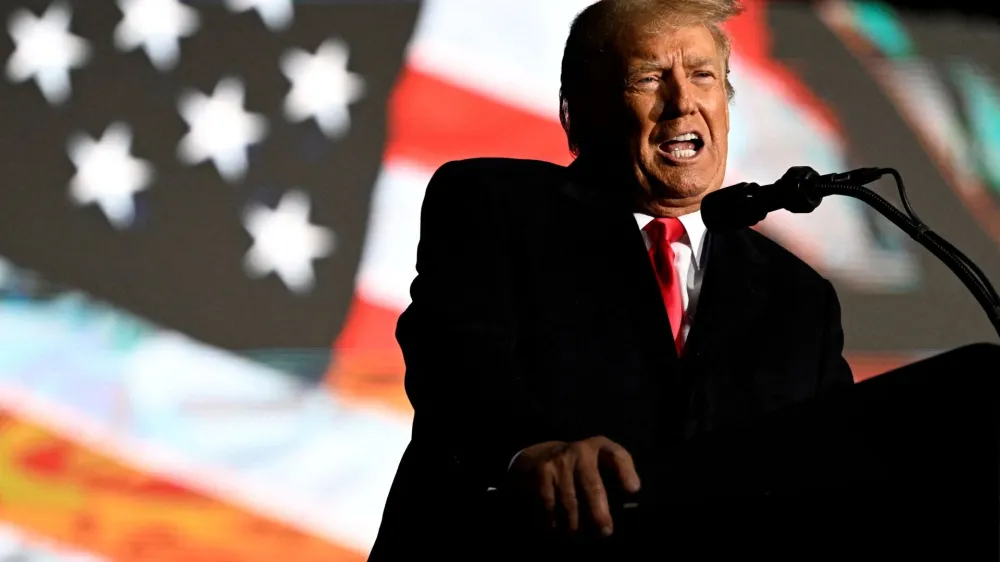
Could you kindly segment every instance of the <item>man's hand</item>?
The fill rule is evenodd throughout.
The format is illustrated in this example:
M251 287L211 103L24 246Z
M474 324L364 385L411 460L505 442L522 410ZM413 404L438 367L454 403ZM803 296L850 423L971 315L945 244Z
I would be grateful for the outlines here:
M582 507L586 511L583 515L605 536L612 534L613 526L605 485L601 475L601 468L616 475L622 487L626 492L635 493L640 489L640 482L630 454L621 446L604 437L595 437L571 443L559 442L545 442L523 449L510 468L510 472L519 487L544 506L550 526L555 527L561 523L571 532L575 532L580 528ZM609 485L618 485L619 482L609 482Z

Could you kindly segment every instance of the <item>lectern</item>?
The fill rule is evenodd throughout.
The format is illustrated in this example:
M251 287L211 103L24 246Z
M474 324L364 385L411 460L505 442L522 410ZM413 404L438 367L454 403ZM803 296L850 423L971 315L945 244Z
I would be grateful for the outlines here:
M668 478L691 483L685 490L638 502L627 517L643 538L649 529L683 528L695 554L701 546L717 546L719 553L789 559L896 559L1000 560L1000 474L998 422L1000 347L977 343L882 375L816 403L805 403L752 425L691 443ZM1000 296L977 264L922 222L912 208L899 172L889 168L869 168L822 176L808 167L793 167L773 185L743 184L706 195L701 208L708 229L742 228L756 223L774 209L810 213L828 195L848 196L863 200L949 266L970 291L1000 335ZM903 207L902 211L864 186L888 174L895 179ZM711 525L692 524L688 515L711 517L727 530L728 543L713 544Z
M755 423L690 442L664 479L683 484L657 498L639 496L619 509L621 553L632 559L666 559L724 559L843 560L1000 560L1000 345L978 344L960 348L876 377L821 400L802 403Z
M502 558L575 561L688 560L894 560L1000 560L1000 345L974 344L914 363L813 401L804 402L744 426L718 432L687 442L669 456L675 460L661 473L651 477L662 483L629 498L612 494L615 535L610 539L585 538L517 537Z

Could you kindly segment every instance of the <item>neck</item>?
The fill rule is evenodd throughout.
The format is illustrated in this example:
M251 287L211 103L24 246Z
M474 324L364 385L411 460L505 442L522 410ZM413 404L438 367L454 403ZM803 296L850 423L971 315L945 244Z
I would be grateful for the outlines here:
M595 193L599 193L603 199L625 207L631 206L630 196L634 192L627 185L634 183L634 179L625 174L620 173L623 167L612 159L593 155L586 155L580 154L569 167L578 181L589 186Z
M695 212L700 211L701 197L681 199L677 200L667 199L648 200L645 192L641 192L635 204L636 212L643 213L654 217L663 218L669 218L678 217Z

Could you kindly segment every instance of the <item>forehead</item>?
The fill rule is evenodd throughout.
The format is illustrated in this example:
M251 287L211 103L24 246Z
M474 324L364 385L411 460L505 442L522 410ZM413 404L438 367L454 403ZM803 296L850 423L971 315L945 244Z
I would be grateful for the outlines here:
M642 60L661 60L681 56L687 59L701 59L710 58L714 60L718 58L717 48L714 37L708 27L703 25L688 26L675 28L647 24L643 26L634 26L623 33L619 41L619 50L627 62Z

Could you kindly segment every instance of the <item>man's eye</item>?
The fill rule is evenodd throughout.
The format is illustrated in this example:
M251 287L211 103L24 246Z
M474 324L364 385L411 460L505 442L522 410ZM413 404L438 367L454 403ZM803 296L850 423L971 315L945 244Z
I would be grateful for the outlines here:
M700 71L695 73L695 76L701 78L713 78L714 74L708 71Z
M644 77L639 80L639 83L651 83L657 81L657 77Z

